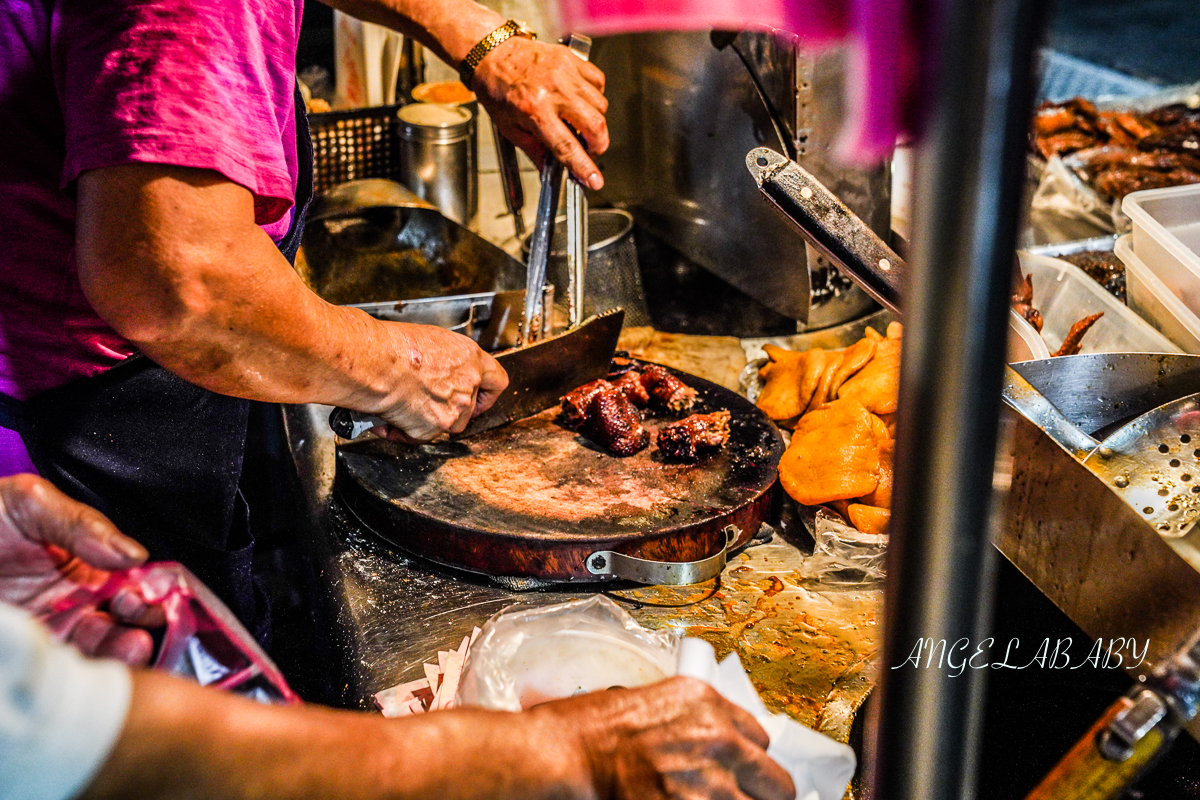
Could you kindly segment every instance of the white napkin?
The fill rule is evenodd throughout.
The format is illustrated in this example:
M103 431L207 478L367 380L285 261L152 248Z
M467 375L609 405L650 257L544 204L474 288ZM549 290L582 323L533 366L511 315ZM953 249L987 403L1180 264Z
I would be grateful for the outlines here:
M770 741L767 753L789 773L795 785L797 800L841 800L855 770L857 758L850 747L802 725L782 714L773 714L767 710L742 666L736 653L732 653L718 664L712 646L700 639L686 638L680 644L677 674L702 680L712 686L727 699L749 712L769 735Z

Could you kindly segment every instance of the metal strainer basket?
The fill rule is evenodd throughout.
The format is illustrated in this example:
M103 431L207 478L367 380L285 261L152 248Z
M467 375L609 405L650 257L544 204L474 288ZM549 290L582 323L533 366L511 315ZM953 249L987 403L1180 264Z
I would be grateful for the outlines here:
M651 325L633 235L633 218L628 212L618 209L595 209L588 212L588 258L584 292L584 315L600 313L616 306L624 307L626 326ZM556 218L547 267L547 280L555 286L555 297L568 297L567 242L566 216ZM522 256L528 261L531 235L522 240Z

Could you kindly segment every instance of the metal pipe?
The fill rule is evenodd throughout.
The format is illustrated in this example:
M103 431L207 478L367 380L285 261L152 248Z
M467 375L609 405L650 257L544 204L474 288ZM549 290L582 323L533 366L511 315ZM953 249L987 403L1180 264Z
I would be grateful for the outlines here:
M910 659L920 641L944 644L958 658L969 658L987 630L992 596L992 478L998 428L1008 299L1023 183L1025 138L1032 96L1032 60L1044 10L1033 0L946 0L931 21L931 65L923 91L931 100L917 154L911 284L907 293L895 492L889 553L883 661L866 774L876 797L885 800L959 800L974 796L976 762L982 724L983 670L965 669L957 676L921 646L919 668Z

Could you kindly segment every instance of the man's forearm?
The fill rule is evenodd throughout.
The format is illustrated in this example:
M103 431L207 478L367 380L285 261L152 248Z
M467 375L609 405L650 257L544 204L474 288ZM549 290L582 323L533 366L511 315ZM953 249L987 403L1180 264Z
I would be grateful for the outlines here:
M472 47L504 22L504 16L472 0L334 0L321 0L328 5L360 19L385 26L416 39L429 48L442 60L456 68Z
M93 307L106 321L158 363L192 382L219 393L275 402L319 402L368 409L393 401L384 377L409 367L402 334L358 311L329 305L307 289L264 232L254 224L250 193L212 173L153 165L129 165L85 174L80 181L80 223L77 248L81 283Z
M220 798L226 800L269 797L281 800L316 798L438 798L442 800L488 800L589 797L592 779L565 731L552 731L535 716L473 710L431 714L393 722L377 716L315 707L286 708L261 705L157 673L135 672L131 711L117 745L83 797L92 800L103 798Z

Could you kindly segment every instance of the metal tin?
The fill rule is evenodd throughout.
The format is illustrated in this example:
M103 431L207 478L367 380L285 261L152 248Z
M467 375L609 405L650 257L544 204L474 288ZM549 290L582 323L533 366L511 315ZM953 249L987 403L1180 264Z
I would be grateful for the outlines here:
M465 107L426 103L413 103L397 111L398 125L400 180L420 197L432 203L449 218L464 225L472 224L478 211L478 171L471 135L475 116Z
M479 157L478 140L479 107L476 94L459 81L438 81L421 83L412 89L411 98L414 103L435 103L448 106L465 108L471 112L470 136L472 151L475 155L477 162Z

